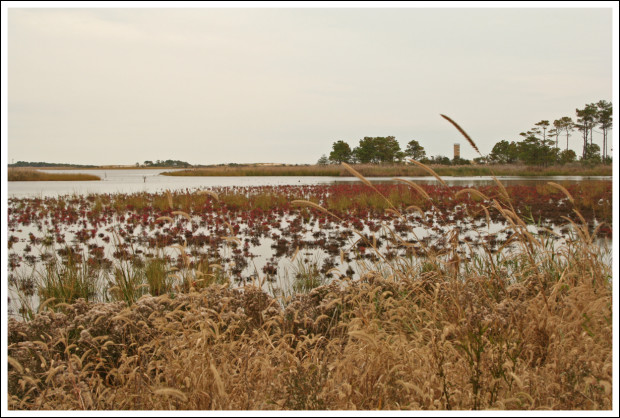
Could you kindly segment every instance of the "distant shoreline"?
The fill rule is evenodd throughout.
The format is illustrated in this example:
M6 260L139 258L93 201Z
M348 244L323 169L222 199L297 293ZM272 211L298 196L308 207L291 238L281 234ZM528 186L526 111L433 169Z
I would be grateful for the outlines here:
M353 177L342 165L243 165L231 166L200 166L189 168L157 166L138 167L132 166L108 166L86 167L65 166L39 167L9 167L9 173L16 171L27 172L36 172L40 170L143 170L176 170L162 172L161 175L172 176L211 176L215 177L254 176L284 176ZM612 176L613 172L612 165L601 164L592 166L586 166L579 163L544 167L520 165L460 165L456 166L440 165L429 165L438 175L447 177L504 176L535 177L540 176ZM391 165L371 164L360 164L352 166L363 175L367 177L426 177L431 175L422 168L414 165L395 164ZM48 174L52 176L60 176L61 174L44 173L38 172L35 179L33 174L31 180L35 181L48 180L56 180L59 178L42 178L41 174ZM68 178L65 180L101 180L96 175L89 178ZM80 176L76 173L66 175L75 176ZM26 180L12 180L8 181L28 181Z
M9 169L23 169L46 170L125 170L138 169L142 170L147 169L159 170L166 169L187 169L183 167L168 167L160 166L162 167L149 166L145 167L127 166L89 166L87 167L71 166L19 166L17 167L9 165Z
M463 165L457 166L435 165L430 166L438 175L450 177L491 176L519 176L523 177L546 176L612 176L613 171L611 165L584 166L580 164L569 164L562 166L538 167L519 165ZM352 174L341 165L330 165L324 166L315 165L311 166L234 167L214 167L185 169L172 172L163 172L162 175L173 176L313 176L352 177ZM421 167L411 165L379 165L361 164L352 166L365 177L423 177L432 175Z

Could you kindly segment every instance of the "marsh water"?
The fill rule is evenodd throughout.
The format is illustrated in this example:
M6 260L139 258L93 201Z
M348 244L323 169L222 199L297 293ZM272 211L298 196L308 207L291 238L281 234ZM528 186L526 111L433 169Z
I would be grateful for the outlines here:
M245 186L315 185L320 184L336 184L361 182L355 177L301 176L233 176L228 177L204 176L198 177L161 175L162 172L175 171L170 169L114 169L106 170L48 170L53 173L85 173L100 176L101 181L24 181L8 183L8 195L14 197L50 197L75 194L82 195L102 193L120 193L155 192L200 189L212 187ZM502 176L497 178L505 185L530 185L544 183L550 181L561 183L589 180L612 180L607 176L560 176L536 177ZM444 180L448 185L463 186L481 186L494 183L493 177L487 176L465 177L453 177L445 176ZM438 184L436 178L428 177L403 177L420 184ZM375 177L368 179L374 183L394 183L392 177Z
M269 232L255 239L246 219L234 217L225 220L240 227L238 238L244 242L243 248L232 249L229 245L217 246L219 257L232 267L231 271L239 284L256 277L266 277L267 271L276 283L264 283L265 290L284 289L291 286L291 278L301 273L326 272L334 268L351 277L359 276L368 260L362 257L343 259L340 250L355 247L355 241L349 237L344 242L341 238L349 228L329 222L301 222L298 214L289 214L269 221ZM303 177L277 176L193 177L160 175L164 169L116 169L112 170L54 170L49 172L82 172L101 176L101 181L54 181L8 182L9 203L17 206L18 199L51 198L67 196L87 196L93 194L129 194L142 192L159 193L169 190L185 192L215 187L298 186L349 184L361 183L356 177ZM55 222L47 215L31 224L18 224L9 229L10 236L9 262L17 268L10 270L10 277L27 277L40 269L46 247L32 244L51 236L56 243L55 249L60 251L69 244L88 256L95 251L100 251L112 261L117 247L111 239L119 232L132 231L124 240L145 252L154 251L147 243L160 233L170 234L170 225L134 226L115 217L93 226L84 219L71 223ZM508 239L504 223L453 219L449 222L432 220L424 227L414 218L408 219L412 228L400 237L405 240L423 242L425 246L442 248L448 245L445 241L453 230L458 230L458 239L464 243L462 254L466 257L473 255L471 244L485 244L491 237L498 247ZM550 177L498 177L503 185L539 185L551 181L562 184L585 181L611 181L611 177L554 176ZM390 230L400 226L391 222L383 222L381 228L373 227L377 222L369 218L359 231L382 242L376 245L383 252L397 256L406 254L393 249L389 242ZM223 234L217 226L194 214L190 223L176 225L192 236L206 238ZM495 184L491 176L475 177L442 177L449 186L481 186ZM405 177L418 184L439 184L434 177ZM391 177L369 178L372 183L395 183ZM178 251L168 246L163 252L170 257L178 257ZM86 230L96 233L86 240L81 234ZM528 227L532 234L538 231L536 224ZM296 260L293 254L298 247L301 251ZM182 236L176 236L175 243L182 243ZM610 241L603 238L602 242L605 246ZM15 294L9 289L15 304ZM19 209L12 216L19 217Z

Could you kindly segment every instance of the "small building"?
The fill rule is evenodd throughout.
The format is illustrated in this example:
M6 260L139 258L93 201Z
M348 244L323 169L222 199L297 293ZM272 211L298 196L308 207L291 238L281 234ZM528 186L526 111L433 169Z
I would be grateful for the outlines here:
M454 146L454 159L460 158L460 145L459 143L455 143Z

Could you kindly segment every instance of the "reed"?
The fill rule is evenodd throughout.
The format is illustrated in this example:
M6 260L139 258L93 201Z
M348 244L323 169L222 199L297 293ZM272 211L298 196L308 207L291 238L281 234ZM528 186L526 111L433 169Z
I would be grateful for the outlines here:
M24 168L9 168L7 171L7 177L8 181L90 181L101 180L101 178L95 175L78 173L48 173L39 171L34 169Z
M442 117L447 120L461 133L476 152L481 156L482 156L481 152L480 151L475 143L471 137L466 133L462 127L449 117L445 115L441 114Z
M150 285L146 283L145 270L129 260L120 260L113 270L112 277L108 290L111 300L120 300L124 301L128 304L132 304L147 292L146 288ZM154 286L155 291L158 289Z
M292 287L294 294L308 293L312 290L322 285L326 284L328 280L325 275L320 270L321 259L316 257L314 259L305 261L300 258L293 264L292 273L288 276L292 275L293 279Z
M161 255L149 258L146 262L145 265L144 273L148 287L149 293L154 296L158 296L170 293L173 291L173 282L167 260Z
M98 269L82 261L84 254L76 253L67 245L64 249L65 258L61 258L54 253L50 253L52 256L39 271L35 273L38 289L38 296L41 302L50 301L49 306L54 306L57 304L71 304L82 298L88 301L93 301L98 300L101 293L102 282L102 272Z
M152 278L151 282L149 283L146 275L145 266L141 258L137 257L136 253L134 248L127 245L119 234L115 231L113 235L115 252L118 256L111 273L109 280L107 292L109 296L109 300L123 301L129 305L131 305L147 292L149 285L155 290L160 286L165 285L165 278L163 283L157 283L157 280L163 278L159 277ZM158 270L162 267L150 265L150 272L156 271L156 275L160 273Z

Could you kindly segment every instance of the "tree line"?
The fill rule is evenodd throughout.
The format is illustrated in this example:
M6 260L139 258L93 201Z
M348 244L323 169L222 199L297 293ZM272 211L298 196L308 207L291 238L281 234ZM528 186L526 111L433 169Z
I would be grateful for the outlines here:
M569 138L574 131L580 132L583 143L581 161L585 163L611 163L611 158L607 153L609 132L612 128L612 104L604 100L588 104L581 109L577 108L575 121L568 115L551 122L547 120L542 120L534 125L529 131L520 133L521 141L510 141L502 140L495 144L491 152L485 157L474 158L475 163L515 163L519 162L529 165L542 165L563 164L577 160L577 154L569 148ZM354 149L347 142L340 140L333 143L329 156L323 155L318 161L318 165L346 163L403 163L407 157L428 164L462 165L471 163L471 161L458 157L452 159L439 155L428 158L424 147L416 140L409 141L403 151L393 135L384 137L364 137ZM602 133L602 156L600 146L593 142L593 131ZM560 141L566 138L565 150Z
M365 137L359 141L359 145L352 149L349 144L341 140L334 143L328 158L325 154L319 159L318 164L326 164L331 163L338 164L343 162L350 163L402 163L407 156L416 160L422 160L426 158L426 153L423 147L415 140L411 140L407 145L405 151L401 150L400 145L393 135L384 137Z
M569 148L569 140L572 133L579 132L582 142L582 151L579 160L586 163L611 163L611 158L608 153L608 142L609 132L612 128L612 103L601 99L600 102L587 104L581 109L577 108L575 121L568 115L555 120L551 123L547 120L542 120L535 124L533 128L519 134L523 139L519 141L510 141L502 140L495 144L491 152L487 157L488 161L494 163L510 163L521 162L531 165L544 165L561 164L577 161L577 154ZM599 128L602 135L602 147L592 141L595 128ZM565 146L559 142L565 138Z
M181 167L185 168L193 166L192 165L184 161L167 159L169 160L160 160L152 161L148 160L144 161L142 166L147 167ZM136 166L140 166L140 164L136 162Z

